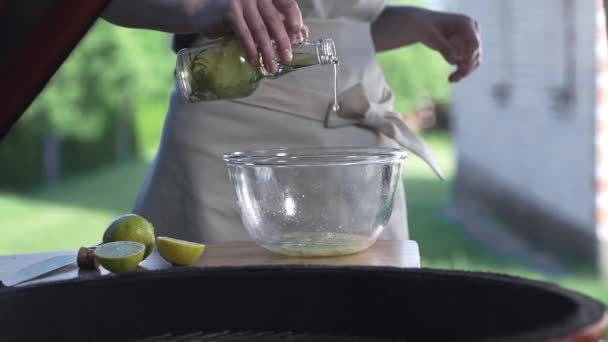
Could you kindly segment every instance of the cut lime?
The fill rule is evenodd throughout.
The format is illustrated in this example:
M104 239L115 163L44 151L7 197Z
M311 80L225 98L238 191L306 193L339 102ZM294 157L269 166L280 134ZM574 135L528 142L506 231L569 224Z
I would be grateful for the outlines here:
M143 217L135 214L126 214L120 216L113 221L106 230L103 236L103 243L119 241L131 241L141 243L145 245L145 250L144 259L153 251L155 238L153 225Z
M144 257L145 250L145 246L141 243L130 241L115 241L97 246L95 250L95 255L99 263L108 270L115 273L123 272L135 270Z
M158 237L156 240L156 245L161 256L167 261L174 265L183 266L191 265L193 263L201 256L204 251L206 246L203 244L197 243L166 237Z

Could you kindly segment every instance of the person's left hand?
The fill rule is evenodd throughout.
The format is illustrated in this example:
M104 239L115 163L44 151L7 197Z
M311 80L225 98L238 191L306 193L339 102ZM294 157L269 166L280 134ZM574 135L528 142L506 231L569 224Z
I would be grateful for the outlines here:
M419 20L417 24L417 30L420 34L419 41L432 49L438 51L450 64L458 66L456 70L449 77L449 82L457 82L467 76L480 65L482 56L481 41L481 35L478 22L464 15L431 11L427 11Z

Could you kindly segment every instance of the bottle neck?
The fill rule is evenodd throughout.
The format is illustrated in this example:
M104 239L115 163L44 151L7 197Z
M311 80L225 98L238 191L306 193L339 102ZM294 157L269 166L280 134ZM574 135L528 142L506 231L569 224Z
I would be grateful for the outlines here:
M332 39L321 39L314 41L305 41L292 45L292 51L293 57L291 62L278 62L278 72L274 75L270 75L264 71L265 77L278 77L302 68L318 65L338 64L338 60L335 45Z
M292 62L285 64L301 64L316 65L337 64L338 60L335 45L332 39L321 39L314 41L306 41L292 45L293 58Z

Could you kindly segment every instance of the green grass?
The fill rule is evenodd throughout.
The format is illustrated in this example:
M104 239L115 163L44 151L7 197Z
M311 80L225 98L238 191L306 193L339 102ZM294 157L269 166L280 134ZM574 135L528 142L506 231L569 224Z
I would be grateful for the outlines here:
M113 166L85 176L72 178L48 188L29 193L17 194L0 192L0 254L6 254L75 249L79 247L98 243L107 224L114 217L125 212L129 212L143 177L147 169L147 163L139 162L130 162L121 165Z
M109 167L88 175L70 179L45 189L23 194L0 193L0 254L5 254L74 249L84 245L93 245L99 241L106 226L112 218L122 213L129 212L148 166L148 162L131 162ZM411 155L406 160L405 175L411 237L419 243L424 267L466 270L488 271L528 277L556 282L566 287L580 291L608 303L608 284L603 283L583 268L575 268L569 275L559 278L552 278L521 266L513 261L498 258L462 233L458 226L442 217L439 211L450 203L451 180L440 181L418 157ZM445 135L435 134L426 138L439 161L446 175L452 176L454 172L454 158L449 140Z

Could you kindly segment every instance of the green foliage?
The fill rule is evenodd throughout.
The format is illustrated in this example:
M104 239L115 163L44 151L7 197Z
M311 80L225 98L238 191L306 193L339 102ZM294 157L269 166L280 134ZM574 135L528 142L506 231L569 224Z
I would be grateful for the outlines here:
M135 139L141 129L132 125L146 122L147 111L152 107L161 114L153 115L153 122L157 124L159 115L163 115L171 86L175 56L170 49L169 35L156 32L121 28L100 19L87 34L52 78L42 92L23 115L19 122L0 145L0 186L13 188L31 186L43 181L43 143L45 134L52 134L58 138L61 150L59 156L63 175L78 173L112 163L119 158L121 149L118 145L128 139L127 154L133 155L137 146ZM123 141L118 141L119 127L123 128Z
M158 33L120 28L100 20L93 27L50 81L44 91L33 103L25 114L23 119L31 122L40 121L40 116L47 116L50 127L46 124L44 129L51 129L63 137L74 137L80 139L98 139L113 116L123 115L127 112L137 110L138 101L156 98L166 94L167 84L171 82L171 76L166 66L170 51L167 37Z
M449 101L449 84L448 80L449 70L449 65L443 60L439 54L421 45L416 45L378 54L378 59L381 66L384 71L388 83L395 95L395 108L405 114L413 109L423 96L429 98L435 102L443 104Z
M23 188L39 182L43 175L41 151L42 141L42 136L36 133L33 128L21 121L20 120L13 128L4 140L0 144L0 187L5 186L9 186L12 188Z
M162 127L169 101L169 96L173 86L173 76L176 59L176 55L170 48L170 35L153 31L128 29L112 27L118 34L121 41L129 52L132 62L127 66L138 80L136 88L132 90L135 137L139 148L137 152L144 157L152 155L157 149L162 133Z
M445 104L449 101L450 89L448 78L451 68L448 63L444 61L440 54L420 44L384 52L378 54L378 60L385 74L387 80L395 95L395 108L405 114L414 109L418 101L422 100L422 97L427 97L439 104ZM414 5L424 7L428 1L420 0L392 0L391 3Z
M118 64L124 57L119 49L113 33L109 27L96 25L93 35L89 33L50 81L44 91L32 104L22 119L29 123L39 122L43 124L37 126L43 130L51 130L63 137L73 137L92 140L99 138L103 131L110 113L119 113L121 106L119 95L111 89L120 85L129 88L131 80L122 68L108 68L109 65Z

